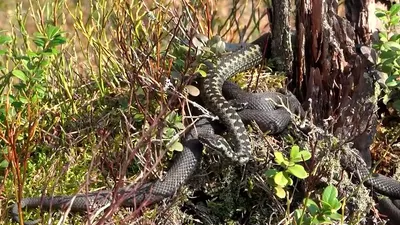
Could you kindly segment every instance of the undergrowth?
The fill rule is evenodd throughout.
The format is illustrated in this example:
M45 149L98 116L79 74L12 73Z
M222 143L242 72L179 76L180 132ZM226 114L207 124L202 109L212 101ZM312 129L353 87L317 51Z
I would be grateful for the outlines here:
M145 3L139 0L65 1L41 1L25 0L15 5L0 3L0 7L9 7L10 24L0 28L0 80L1 84L0 113L0 206L0 224L10 224L9 206L24 197L48 195L74 195L104 188L111 189L132 183L139 186L144 182L161 177L175 153L183 150L179 140L185 129L185 114L182 109L188 104L184 92L185 86L196 73L204 75L201 59L205 55L193 49L196 34L203 34L209 37L219 34L228 42L248 42L266 31L266 15L268 9L263 1L248 2L203 1L154 1ZM271 218L288 223L293 219L289 206L285 209L276 198L270 203L272 187L268 185L265 167L260 169L262 175L256 174L252 167L245 170L253 175L245 179L230 166L216 169L215 159L211 156L204 161L209 162L209 177L219 178L223 186L211 181L204 186L210 194L207 204L227 225L239 220L253 224L264 224ZM187 224L195 224L196 218L178 214L181 208L172 206L173 215L168 214L161 205L140 215L140 207L133 211L118 209L122 199L116 199L104 214L89 213L89 223L106 224L111 221L115 223L162 224L166 218L178 224L185 218ZM337 197L336 189L329 187L319 200L311 201L296 209L297 224L307 224L342 219L335 211L342 206ZM276 171L284 182L280 190L288 200L288 205L296 200L288 193L298 187L290 173L302 179L308 176L305 168L299 164L310 158L308 153L294 149L288 160L279 154L277 163L281 164L283 171ZM23 210L24 220L41 218L47 223L79 224L88 217L79 215L40 213L40 210ZM252 89L256 82L279 87L285 76L278 76L268 80L263 72L257 71L257 79L250 78L245 73L236 77L241 85L249 83ZM291 149L291 146L280 145L265 141L264 148ZM168 82L175 83L174 91L168 90ZM313 173L307 182L311 183L318 176ZM229 8L228 14L221 13L220 8ZM277 212L285 214L286 218L276 217ZM224 189L219 198L212 195ZM214 171L222 171L223 178ZM185 197L180 197L175 201L184 201ZM264 158L271 157L265 152ZM262 141L266 136L260 135Z
M10 23L1 26L0 41L1 103L0 112L0 144L2 151L0 158L1 199L0 224L10 224L9 206L24 197L47 195L68 195L105 188L121 187L128 183L140 184L150 178L159 177L174 153L183 149L178 140L184 129L181 110L185 100L179 95L166 93L165 81L178 77L189 76L197 72L193 64L196 60L196 54L180 55L178 49L193 44L189 41L198 33L209 35L219 34L229 41L245 41L260 34L262 25L258 22L267 13L263 11L249 13L247 5L237 4L227 16L214 13L219 6L206 1L182 2L178 4L166 1L146 3L135 0L129 2L120 0L98 1L38 1L27 0L14 4L0 4L10 19ZM95 212L90 219L100 225L111 219L119 223L132 221L138 218L137 212L113 214L121 203L117 201L108 209L110 213L97 216ZM67 225L84 219L77 215L71 217L61 213L56 216L44 212L41 219L54 223L59 220L65 220ZM39 210L22 211L25 219L41 218ZM159 214L150 212L140 219L144 222L155 221ZM184 86L183 82L176 90L181 93ZM244 18L251 26L243 27ZM258 2L252 8L264 3Z

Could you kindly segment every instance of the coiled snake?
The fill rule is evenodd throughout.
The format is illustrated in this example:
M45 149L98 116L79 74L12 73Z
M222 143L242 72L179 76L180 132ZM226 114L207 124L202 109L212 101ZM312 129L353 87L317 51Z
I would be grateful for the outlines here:
M260 63L263 59L263 53L260 45L250 45L231 54L227 57L222 58L217 66L211 68L208 76L203 80L201 93L204 102L209 110L214 113L225 126L230 134L229 139L234 148L233 150L227 141L221 136L208 137L202 140L210 147L223 152L225 155L242 164L247 162L251 154L251 144L245 127L240 117L236 111L222 95L222 87L225 81L225 80L238 73L249 69Z

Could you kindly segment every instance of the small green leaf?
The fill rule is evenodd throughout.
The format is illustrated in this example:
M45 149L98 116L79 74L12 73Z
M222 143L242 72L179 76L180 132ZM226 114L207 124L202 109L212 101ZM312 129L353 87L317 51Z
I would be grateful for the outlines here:
M275 162L280 165L285 161L284 158L283 154L281 152L277 151L275 151L274 154L275 158Z
M288 180L282 171L278 172L274 177L274 180L275 184L279 185L279 186L283 187L287 185L289 181Z
M336 198L337 200L338 193L337 188L332 185L328 185L324 190L322 196L322 201L326 202L330 204L332 204L333 203Z
M144 114L140 113L136 113L133 117L136 122L142 122L144 119Z
M24 72L20 70L13 70L12 73L14 76L25 82L27 81L27 78Z
M314 216L314 215L318 214L319 210L320 211L319 207L313 200L308 198L309 199L303 199L303 204L307 206L309 213L310 211L310 214Z
M293 185L293 179L288 175L290 174L284 173L285 176L288 180L288 184L286 185L291 186Z
M395 51L399 51L400 49L400 44L396 42L389 41L385 43L382 45L388 49L391 49Z
M7 44L5 43L10 43L12 40L12 38L8 36L2 35L0 35L0 45Z
M395 108L399 113L400 111L400 100L398 99L394 101L393 104L393 108Z
M303 166L296 164L296 165L289 167L288 167L287 171L293 175L301 179L306 179L304 178L308 177L308 173L305 170Z
M293 154L293 158L291 153L291 156L290 161L293 162L303 162L303 160L306 161L310 159L311 157L311 153L308 151L304 150L299 152L296 152L296 154Z
M61 29L57 27L52 25L48 25L46 28L46 33L49 38L52 39L56 36L59 35L60 30Z
M174 142L169 148L169 150L174 151L179 151L179 152L183 151L183 145L178 141Z
M395 17L400 10L400 6L399 4L396 4L392 5L389 11L390 12L389 16L392 18Z
M0 168L4 168L3 169L8 167L9 163L8 161L4 159L4 160L0 162Z
M333 201L331 205L332 211L336 211L340 209L341 208L341 204L339 200L337 199L333 200Z
M285 190L281 187L280 186L276 186L275 188L274 186L275 194L276 196L282 199L285 198L286 194Z
M163 133L166 138L170 138L174 136L175 134L175 130L174 128L166 127L163 129Z
M18 101L14 101L11 105L17 109L17 110L21 109L21 108L24 104L22 102Z
M328 216L334 220L341 220L342 219L342 215L336 212L334 212L332 213Z
M390 23L394 25L398 24L399 23L399 19L400 19L397 15L396 17L392 17L390 20Z
M182 130L186 129L185 128L184 124L181 122L175 122L174 126L179 129Z
M268 178L270 178L274 176L278 173L278 170L274 169L269 169L263 174Z
M383 11L379 10L377 10L375 14L376 17L381 18L386 16L386 15Z
M400 34L395 34L391 36L389 40L390 41L395 41L399 40L400 36Z
M396 87L400 82L400 81L397 81L397 76L392 75L390 76L389 76L385 83L388 87Z
M207 75L207 73L203 70L199 70L201 69L197 70L197 71L201 76L202 77L206 77Z
M394 51L382 51L379 56L381 59L391 59L396 56L397 56L397 53Z
M290 161L294 161L292 160L298 157L298 154L300 150L299 146L295 145L293 145L290 152Z
M282 155L284 154L280 153L282 152L276 151L274 153L275 158L275 162L281 166L285 168L288 166L289 166L289 162L287 158Z

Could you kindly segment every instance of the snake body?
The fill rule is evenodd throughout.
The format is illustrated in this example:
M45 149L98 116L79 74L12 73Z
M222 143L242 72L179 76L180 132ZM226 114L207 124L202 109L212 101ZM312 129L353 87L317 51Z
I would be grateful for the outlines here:
M223 125L225 125L230 135L229 137L234 149L232 149L222 137L218 136L210 137L206 140L212 148L223 151L225 155L242 164L247 162L251 154L251 144L245 127L239 115L222 94L222 86L227 79L236 74L249 69L262 62L263 54L261 47L256 44L245 47L233 53L226 57L223 57L215 67L211 67L209 71L209 75L203 80L201 93L204 102L207 108L219 118Z

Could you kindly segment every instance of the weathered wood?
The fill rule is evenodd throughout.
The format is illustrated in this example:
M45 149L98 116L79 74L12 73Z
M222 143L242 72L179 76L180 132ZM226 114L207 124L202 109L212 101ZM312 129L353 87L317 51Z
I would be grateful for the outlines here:
M366 128L364 121L371 117L374 113L374 109L356 103L363 100L361 93L368 91L372 88L366 84L367 81L363 74L368 74L368 67L367 60L362 59L360 54L356 52L355 45L357 40L362 42L368 38L359 38L366 33L356 33L354 28L349 21L337 15L338 2L335 0L317 1L305 0L300 0L297 5L298 11L296 17L296 26L297 32L295 62L294 69L295 73L293 77L295 81L296 87L299 91L295 93L305 102L309 99L311 100L310 107L312 106L314 121L317 125L323 125L325 120L330 118L331 130L340 136L353 137L360 135ZM346 130L341 127L346 127L348 132L340 132ZM363 124L362 128L357 125ZM358 21L358 26L362 24ZM353 14L357 13L353 10Z
M271 46L271 57L277 61L275 61L276 69L280 71L284 71L287 75L287 76L291 77L292 71L293 54L291 40L290 24L289 22L290 12L289 10L290 0L272 0L273 10L273 21L276 21L272 25L272 34L273 34Z

